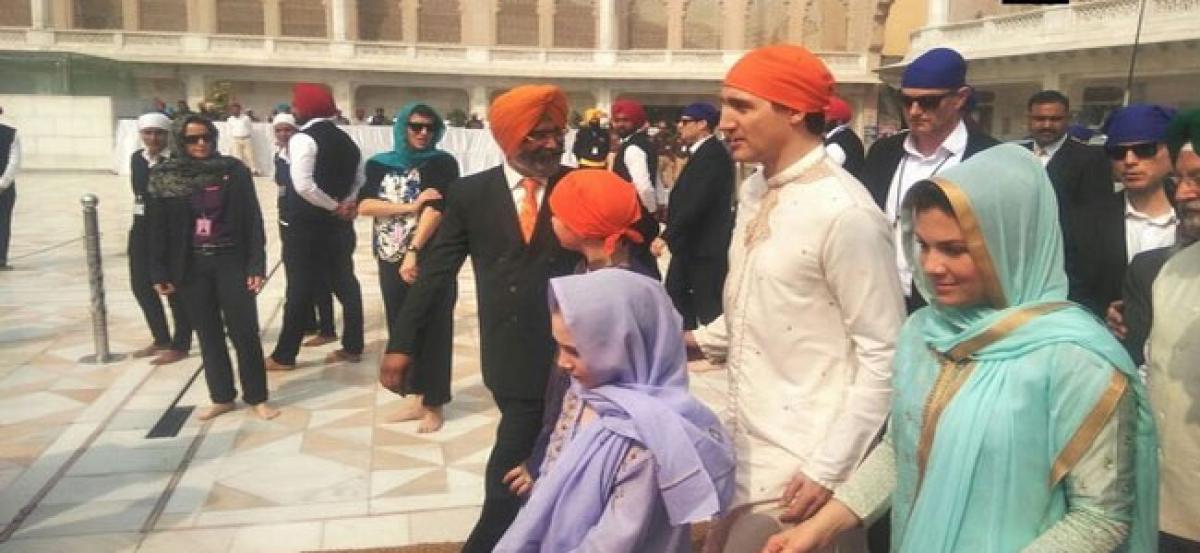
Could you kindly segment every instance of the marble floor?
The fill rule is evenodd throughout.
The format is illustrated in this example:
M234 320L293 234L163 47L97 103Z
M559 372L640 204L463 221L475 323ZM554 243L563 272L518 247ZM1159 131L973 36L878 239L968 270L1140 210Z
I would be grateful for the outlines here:
M20 177L9 263L16 268L0 275L0 552L287 552L371 547L463 540L476 519L482 498L482 472L493 438L498 413L480 378L474 288L469 266L461 273L455 327L453 399L441 432L418 435L415 422L386 424L385 417L400 406L400 399L376 385L376 368L385 335L375 264L369 253L369 224L360 220L356 266L366 309L367 352L361 363L323 364L323 358L337 343L302 350L297 371L269 374L271 400L283 413L271 422L255 418L245 407L204 424L191 415L174 437L146 438L148 432L175 401L181 407L202 407L208 402L197 349L186 360L159 368L131 357L99 366L78 361L94 351L79 197L88 192L98 195L110 350L125 354L151 342L129 287L125 244L132 203L127 178L97 173L30 172ZM279 270L257 300L265 349L269 352L280 328L284 282ZM268 268L279 260L272 183L260 178L258 188L268 231ZM723 371L693 372L692 385L696 394L719 410L725 385Z

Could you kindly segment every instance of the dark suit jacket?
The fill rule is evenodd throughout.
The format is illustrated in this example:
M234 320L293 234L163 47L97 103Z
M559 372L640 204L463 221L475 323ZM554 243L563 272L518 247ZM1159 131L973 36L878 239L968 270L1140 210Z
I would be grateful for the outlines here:
M1152 286L1162 268L1176 250L1172 247L1165 247L1143 252L1134 256L1126 270L1122 296L1124 304L1123 313L1124 322L1127 329L1126 337L1122 342L1127 351L1138 366L1144 363L1144 346L1150 332L1153 319Z
M666 226L662 236L669 246L672 254L693 257L723 257L727 255L733 224L732 197L734 181L733 164L729 153L717 138L713 137L706 140L689 158L671 191Z
M1103 319L1108 303L1121 298L1122 288L1127 262L1125 231L1125 202L1123 193L1111 193L1101 198L1071 210L1067 217L1065 245L1066 268L1070 282L1070 299L1083 305Z
M841 165L856 178L862 180L865 161L863 142L851 128L844 127L833 135L825 139L825 145L837 144L845 154L845 160Z
M869 149L861 179L878 206L886 211L885 204L894 175L904 155L903 143L908 135L907 131L876 141ZM963 158L968 158L980 151L1000 143L994 138L968 125L968 139Z
M446 198L446 210L433 243L419 255L424 257L420 276L408 294L396 321L396 332L388 346L388 352L414 353L419 331L447 287L455 280L466 257L470 256L474 272L480 324L481 360L484 383L495 396L510 398L542 399L556 349L550 330L547 288L549 278L570 274L581 257L562 248L552 230L548 199L556 182L569 169L564 168L551 180L546 188L532 239L527 246L522 238L516 209L501 165L491 169L462 178L450 185Z
M1055 189L1056 198L1059 204L1060 220L1064 224L1071 211L1111 194L1113 189L1113 180L1110 161L1100 147L1088 145L1068 137L1046 166L1047 173ZM1032 151L1033 141L1026 141L1021 144Z

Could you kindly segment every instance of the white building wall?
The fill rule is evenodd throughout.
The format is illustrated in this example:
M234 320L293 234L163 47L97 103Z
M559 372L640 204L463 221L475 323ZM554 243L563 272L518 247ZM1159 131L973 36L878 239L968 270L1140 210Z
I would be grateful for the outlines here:
M113 148L114 124L112 101L109 97L22 95L0 95L0 104L4 111L0 121L17 129L22 151L22 169L110 170L112 166L111 153Z

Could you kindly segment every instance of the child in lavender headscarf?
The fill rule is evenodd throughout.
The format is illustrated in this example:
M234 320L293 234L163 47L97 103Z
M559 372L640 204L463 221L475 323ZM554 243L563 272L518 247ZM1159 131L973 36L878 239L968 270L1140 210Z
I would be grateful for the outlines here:
M535 552L558 553L580 550L614 552L688 552L690 523L719 516L732 499L734 460L732 447L715 414L689 394L684 345L680 334L681 322L668 296L657 282L622 269L603 269L586 274L557 278L549 281L553 333L560 346L558 363L573 379L532 496L494 551L499 552Z

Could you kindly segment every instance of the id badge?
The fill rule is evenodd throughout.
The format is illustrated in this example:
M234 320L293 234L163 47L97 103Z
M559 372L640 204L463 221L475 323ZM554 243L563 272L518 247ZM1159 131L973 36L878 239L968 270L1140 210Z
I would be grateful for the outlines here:
M133 216L145 216L145 204L140 201L135 201L133 208Z
M195 224L195 230L196 236L206 238L210 236L212 231L210 218L197 218Z

